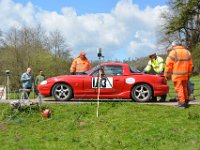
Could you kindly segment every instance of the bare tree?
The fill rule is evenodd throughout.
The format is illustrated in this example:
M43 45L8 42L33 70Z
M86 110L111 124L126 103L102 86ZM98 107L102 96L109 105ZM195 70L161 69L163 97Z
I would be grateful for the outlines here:
M50 50L54 53L56 57L60 58L64 58L66 59L70 57L70 55L67 44L66 45L66 41L64 37L61 33L60 31L56 30L52 32L51 32L48 39L49 39L49 46Z

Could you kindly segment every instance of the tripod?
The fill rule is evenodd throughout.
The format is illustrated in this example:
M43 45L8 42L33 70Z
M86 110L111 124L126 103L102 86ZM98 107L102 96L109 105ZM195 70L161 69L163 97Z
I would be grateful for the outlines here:
M99 71L97 80L98 86L97 85L98 90L97 97L97 110L96 115L98 118L99 114L99 105L100 93L101 91L100 92L101 88L101 84L102 78L106 78L106 79L108 82L110 86L111 87L112 87L112 83L111 85L110 81L106 75L102 66L101 66L100 67L98 71ZM101 65L101 57L100 59L99 57L100 61L100 65Z

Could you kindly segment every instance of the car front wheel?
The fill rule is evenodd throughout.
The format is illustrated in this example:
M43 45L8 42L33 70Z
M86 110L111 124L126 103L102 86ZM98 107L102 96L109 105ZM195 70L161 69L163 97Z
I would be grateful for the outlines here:
M150 101L150 99L152 96L152 92L151 87L147 84L137 84L139 85L135 85L132 90L131 93L132 99L137 102L145 102Z
M57 84L53 87L52 94L56 100L63 101L69 100L71 99L73 94L72 89L69 85L63 83L59 83Z

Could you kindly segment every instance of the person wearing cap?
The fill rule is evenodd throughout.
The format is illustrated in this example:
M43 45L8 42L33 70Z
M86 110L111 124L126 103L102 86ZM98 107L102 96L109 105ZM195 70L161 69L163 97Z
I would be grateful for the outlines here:
M148 73L153 69L155 75L160 75L164 73L164 65L165 67L164 61L162 57L156 55L156 53L152 53L149 55L149 59L151 60L149 60L147 65L143 71L143 73ZM159 101L165 101L167 96L165 95L161 96L161 97ZM153 97L153 100L157 101L157 97Z
M154 74L158 75L163 74L164 70L164 65L165 67L164 61L162 57L156 55L156 53L153 53L149 55L150 60L149 60L147 65L143 71L143 73L149 73L153 68Z
M87 70L91 69L91 64L89 60L87 58L85 52L80 52L79 56L73 60L72 64L70 68L70 74L73 75L80 75L85 73L83 72L89 71Z
M188 106L189 101L188 90L188 82L190 77L192 73L192 64L193 66L191 54L187 49L183 47L181 42L179 41L173 41L171 45L171 50L168 51L168 56L166 59L166 64L165 68L164 73L165 78L169 80L170 76L174 84L174 87L178 97L178 107L181 108L187 108Z

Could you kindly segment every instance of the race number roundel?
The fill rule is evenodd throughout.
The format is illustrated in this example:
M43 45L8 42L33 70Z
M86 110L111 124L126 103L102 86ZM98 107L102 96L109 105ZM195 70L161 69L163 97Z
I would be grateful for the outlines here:
M133 78L127 78L125 82L128 84L132 84L135 83L135 79Z

